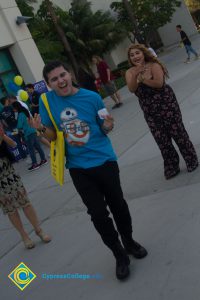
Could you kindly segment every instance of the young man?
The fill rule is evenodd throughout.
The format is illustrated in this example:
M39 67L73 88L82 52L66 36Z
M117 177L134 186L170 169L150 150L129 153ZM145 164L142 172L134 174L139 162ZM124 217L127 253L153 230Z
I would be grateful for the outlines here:
M34 85L30 83L26 85L26 88L25 86L27 93L28 91L31 107L31 112L34 117L35 112L36 113L39 114L39 102L40 94L36 91L34 89Z
M177 32L179 32L181 37L181 40L185 47L188 57L186 61L185 62L185 63L189 63L190 61L190 52L194 54L196 59L200 58L199 57L198 53L195 51L191 45L191 42L188 37L186 33L182 30L182 26L181 25L177 25L176 28Z
M48 85L53 90L46 94L52 115L58 127L63 130L66 141L67 153L67 165L74 184L88 210L88 212L95 227L104 242L112 251L116 259L116 275L118 279L123 279L129 276L129 267L130 261L127 252L138 258L142 258L147 255L147 251L140 245L132 239L132 225L130 213L126 202L123 197L123 193L121 189L117 159L107 134L114 126L113 119L109 114L102 120L98 115L98 111L105 108L101 98L97 93L81 88L79 89L73 85L71 75L64 63L57 61L53 61L46 65L43 70L43 76ZM33 121L33 126L39 130L47 137L52 140L56 139L56 134L55 130L42 101L40 101L40 115L35 115ZM112 213L118 231L117 232L107 209L107 205ZM123 247L118 237L118 232L121 236Z

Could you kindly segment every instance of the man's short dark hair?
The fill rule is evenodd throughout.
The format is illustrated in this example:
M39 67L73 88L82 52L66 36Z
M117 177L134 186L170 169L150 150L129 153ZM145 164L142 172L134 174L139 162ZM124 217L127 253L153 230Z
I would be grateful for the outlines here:
M28 89L34 89L34 85L31 83L27 83L29 84L26 84L25 88Z
M55 61L51 61L44 66L43 71L43 76L46 82L48 83L48 75L51 71L55 69L55 68L62 67L67 71L70 72L68 67L66 63L56 60Z
M180 25L176 25L176 29L177 28L181 29L183 27Z
M0 100L1 104L4 105L5 105L6 101L7 99L8 101L8 96L4 96L6 97L2 97Z

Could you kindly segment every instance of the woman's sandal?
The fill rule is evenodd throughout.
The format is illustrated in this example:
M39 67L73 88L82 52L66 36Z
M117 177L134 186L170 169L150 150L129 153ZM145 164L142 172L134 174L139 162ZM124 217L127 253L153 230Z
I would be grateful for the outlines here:
M34 242L30 239L29 238L24 240L23 241L26 249L31 249L35 247L35 246Z
M42 228L41 230L37 232L38 231L34 232L37 233L35 234L39 236L41 240L45 243L49 243L51 241L51 237L43 232Z

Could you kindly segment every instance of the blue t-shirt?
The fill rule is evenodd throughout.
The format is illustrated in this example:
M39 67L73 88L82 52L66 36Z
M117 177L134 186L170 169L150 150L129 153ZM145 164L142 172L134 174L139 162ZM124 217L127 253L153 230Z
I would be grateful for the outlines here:
M76 94L64 97L63 96L59 96L53 91L46 93L51 112L54 119L59 130L63 130L66 142L67 160L67 168L89 168L101 165L107 161L114 161L117 159L109 139L103 132L101 129L101 121L98 116L97 111L105 107L101 98L97 93L81 88ZM53 126L42 100L40 98L40 113L43 124L49 127L53 127Z
M18 129L22 129L24 134L25 139L27 139L30 134L36 133L36 130L30 126L27 119L28 119L26 115L22 112L21 111L18 115L17 123L17 127Z

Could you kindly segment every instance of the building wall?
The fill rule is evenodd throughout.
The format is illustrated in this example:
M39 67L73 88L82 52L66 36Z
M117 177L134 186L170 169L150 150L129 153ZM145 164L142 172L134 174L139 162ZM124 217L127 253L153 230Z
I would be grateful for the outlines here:
M42 80L42 70L44 63L30 33L26 24L17 25L16 20L17 16L21 16L20 12L15 1L13 0L0 0L0 32L1 36L0 43L0 49L5 48L9 49L9 51L19 71L25 82L34 82Z

